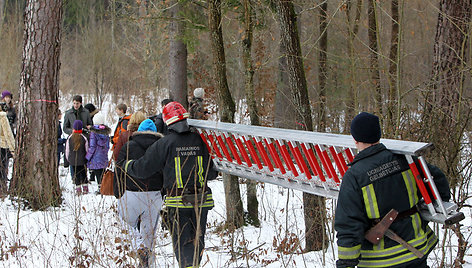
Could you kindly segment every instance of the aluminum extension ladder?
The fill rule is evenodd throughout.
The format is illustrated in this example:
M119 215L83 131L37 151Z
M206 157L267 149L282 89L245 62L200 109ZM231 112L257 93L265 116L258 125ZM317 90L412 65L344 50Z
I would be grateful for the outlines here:
M199 120L188 119L189 125L197 129L211 154L216 168L222 172L249 179L273 184L288 188L302 191L329 198L337 198L339 192L340 180L348 168L347 163L352 161L357 150L351 136L344 135L255 126ZM423 197L419 207L422 217L427 220L448 225L458 222L464 218L463 213L457 211L457 204L442 201L425 161L421 154L433 145L426 143L386 139L380 141L389 149L395 153L405 155L418 187ZM419 166L414 162L412 156L418 156ZM422 179L419 169L426 175ZM430 188L432 195L428 193L426 187Z

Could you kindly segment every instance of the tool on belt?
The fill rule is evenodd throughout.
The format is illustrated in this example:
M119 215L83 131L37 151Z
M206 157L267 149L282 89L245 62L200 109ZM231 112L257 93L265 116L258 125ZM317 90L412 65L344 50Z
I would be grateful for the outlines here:
M365 237L368 241L375 245L377 245L381 240L385 236L401 244L419 258L425 257L423 256L425 255L410 244L404 240L389 228L395 220L399 214L395 209L391 209L381 220L370 229L366 232Z

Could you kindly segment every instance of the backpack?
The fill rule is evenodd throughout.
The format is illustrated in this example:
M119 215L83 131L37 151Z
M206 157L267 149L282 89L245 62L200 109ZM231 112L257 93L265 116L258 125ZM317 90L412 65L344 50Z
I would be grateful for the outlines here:
M121 118L117 125L116 129L115 129L112 141L113 144L116 144L118 140L119 136L122 132L126 131L127 129L128 124L131 117L131 115L125 115L125 116Z

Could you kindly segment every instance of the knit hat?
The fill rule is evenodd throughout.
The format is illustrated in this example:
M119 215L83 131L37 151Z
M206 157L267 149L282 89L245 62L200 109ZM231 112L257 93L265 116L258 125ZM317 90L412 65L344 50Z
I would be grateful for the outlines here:
M204 98L204 94L205 92L203 88L196 88L194 91L194 97L197 98L202 98L202 99Z
M81 120L75 120L73 124L73 129L76 130L82 130L83 126L83 124Z
M157 132L157 130L156 126L152 120L148 119L146 119L139 125L138 132L147 131Z
M7 90L6 90L2 92L1 95L2 99L6 97L7 96L13 97L12 96L11 92L10 92Z
M359 114L352 120L350 130L351 134L355 140L359 142L370 143L375 143L379 141L381 137L381 129L378 116L365 112Z
M93 123L96 125L106 125L105 115L102 113L97 113L93 118Z
M99 112L99 110L91 103L89 103L83 106L89 111L89 112L91 116L93 116Z

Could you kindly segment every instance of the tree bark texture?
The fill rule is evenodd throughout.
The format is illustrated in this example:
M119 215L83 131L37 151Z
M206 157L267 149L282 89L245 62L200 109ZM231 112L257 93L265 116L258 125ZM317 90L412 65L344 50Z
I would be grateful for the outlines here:
M358 94L357 90L355 88L356 82L356 63L357 59L355 57L354 43L358 33L360 20L363 1L361 0L357 0L355 12L355 17L353 21L351 18L352 1L348 0L346 3L346 9L345 7L347 26L349 35L349 39L347 43L347 48L349 55L349 83L348 98L346 102L346 120L344 120L344 134L350 134L350 125L352 118L354 118L359 105Z
M253 4L251 0L243 0L244 14L244 35L242 41L243 55L243 59L245 71L245 89L248 112L250 117L251 125L259 126L260 125L258 109L255 95L254 84L254 71L252 59L253 24L252 20L253 12ZM255 226L260 226L260 222L258 216L258 207L259 203L257 197L257 182L252 180L247 180L247 199L248 221Z
M216 85L216 89L218 96L219 115L222 122L234 123L235 104L230 93L227 80L226 71L226 64L222 32L221 17L221 0L211 0L208 2L209 22L211 48L213 59L213 65L214 81ZM244 213L240 193L238 177L227 174L223 174L223 179L225 191L225 198L227 217L227 225L236 228L241 227L244 223Z
M462 103L462 98L464 77L464 73L468 71L466 66L467 41L469 32L468 27L471 17L471 1L454 0L450 1L441 0L439 4L439 11L434 48L434 54L432 76L432 86L431 93L427 96L424 116L426 125L431 127L425 131L430 131L425 136L429 141L434 143L436 147L433 153L438 165L442 168L451 179L451 187L456 186L458 175L458 163L460 154L462 136L469 111L464 110ZM431 126L441 126L439 129Z
M384 133L385 137L392 138L395 136L396 122L396 111L399 104L399 100L397 98L397 90L399 90L397 84L399 77L398 69L399 63L398 53L399 43L399 13L398 0L391 0L391 16L392 20L391 33L391 40L389 56L389 88L387 104L387 109L385 129Z
M376 0L368 0L368 33L370 56L370 61L371 83L374 95L374 105L375 113L380 117L381 121L383 117L382 100L382 94L380 82L380 75L378 55L379 54L378 43L377 23L376 8Z
M291 93L292 100L291 103L295 104L296 112L292 117L296 120L298 128L310 131L312 131L313 127L311 115L311 109L308 96L308 91L302 57L300 42L297 25L297 18L292 1L280 0L273 0L272 3L274 4L280 26L282 46L286 49L288 83ZM304 204L306 251L317 250L323 249L326 241L326 233L324 229L325 205L324 198L308 194L304 194Z
M25 9L24 47L23 51L18 112L19 117L17 143L15 154L13 181L11 187L12 193L24 199L31 208L37 210L61 204L61 194L58 177L57 148L57 130L59 70L60 64L59 60L61 40L62 0L48 0L40 1L28 0Z
M327 67L327 59L328 39L327 28L328 24L327 17L328 2L326 1L320 5L319 12L319 17L320 23L319 27L320 31L319 56L319 70L318 74L319 84L319 93L318 122L318 132L326 132L326 112L327 114L326 105L327 99L326 92L326 88L328 72Z
M169 26L170 34L169 61L169 97L180 103L185 107L188 107L187 88L187 47L183 39L185 23L183 21L180 17L181 8L183 8L181 3L176 1L170 10L172 19Z

